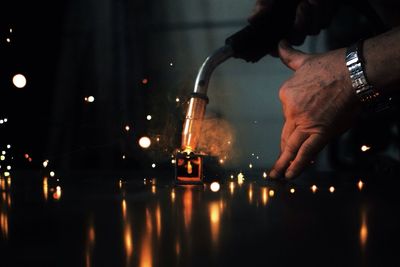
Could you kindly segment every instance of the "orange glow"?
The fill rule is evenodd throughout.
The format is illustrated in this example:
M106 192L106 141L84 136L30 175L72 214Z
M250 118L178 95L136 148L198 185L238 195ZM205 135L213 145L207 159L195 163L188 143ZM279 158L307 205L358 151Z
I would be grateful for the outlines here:
M151 215L148 209L146 209L146 230L142 239L140 251L139 264L140 267L149 267L153 266L152 253L152 233L153 231L151 219Z
M268 188L264 187L262 189L261 187L262 202L264 206L267 204L268 200Z
M215 244L218 240L220 225L220 214L221 216L220 206L218 202L213 202L209 204L209 214L211 229L211 235L213 243Z
M364 185L364 184L360 179L357 185L360 191L363 189Z
M43 191L43 195L46 202L48 199L48 179L47 177L43 177L43 187L42 185Z
M233 195L234 193L235 187L235 183L234 182L230 182L229 184L230 194Z
M157 237L160 238L161 236L162 225L162 221L160 205L158 203L156 211L156 221Z
M171 200L173 204L175 201L176 196L175 191L173 188L171 191Z
M249 202L251 203L253 199L253 184L251 184L249 185L248 194Z
M62 191L60 186L58 186L57 185L56 190L53 194L53 198L56 200L60 200L61 199Z
M7 239L8 239L9 230L8 221L8 215L6 211L0 210L0 231L4 238Z
M238 181L238 184L241 185L243 184L244 180L244 175L241 173L239 173L237 177Z
M269 197L274 197L275 193L275 191L271 189L270 191L269 189Z
M130 260L132 256L133 250L133 241L131 229L131 226L129 222L124 222L124 244L127 261L127 266L130 262Z
M148 83L148 79L147 78L143 78L145 79L142 79L142 84L147 84Z
M364 250L366 246L368 237L368 231L367 220L367 216L365 208L363 208L361 214L361 223L359 235L360 235L360 244L362 249Z
M152 184L151 189L152 194L156 194L156 187L157 186L153 185Z
M1 178L0 179L0 189L4 191L6 190L6 186L5 179Z
M85 261L86 265L84 266L88 267L92 266L92 258L95 242L95 230L93 224L91 220L89 227L88 228L87 240L85 250Z
M318 189L316 185L312 185L311 189L313 193L317 193L316 192Z
M187 187L189 188L185 188L185 190L183 194L183 211L184 223L187 230L189 228L191 224L192 212L192 201L193 199L191 187Z
M188 174L192 174L192 173L193 169L192 171L192 166L190 161L188 161L187 166L187 172Z
M126 201L124 198L122 201L122 211L123 219L126 219L127 215L127 206Z

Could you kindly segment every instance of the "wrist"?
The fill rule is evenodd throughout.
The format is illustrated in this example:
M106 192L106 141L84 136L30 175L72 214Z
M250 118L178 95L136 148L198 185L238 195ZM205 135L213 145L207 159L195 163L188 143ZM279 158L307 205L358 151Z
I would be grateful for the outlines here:
M363 41L360 41L350 46L346 49L345 56L345 61L351 83L354 93L357 97L362 106L369 110L377 112L387 109L389 106L387 101L383 97L379 89L375 88L370 82L366 74L365 65L365 61L363 55Z

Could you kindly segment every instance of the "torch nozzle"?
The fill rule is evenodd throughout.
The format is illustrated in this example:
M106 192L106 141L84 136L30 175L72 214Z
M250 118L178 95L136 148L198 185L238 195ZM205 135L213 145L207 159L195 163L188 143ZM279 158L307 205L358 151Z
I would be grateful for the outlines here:
M196 151L201 132L201 126L204 118L206 107L208 103L207 91L210 78L212 73L216 67L229 58L233 56L233 51L230 45L225 45L216 51L207 58L199 69L195 83L194 90L191 96L185 119L183 127L181 149L188 153Z

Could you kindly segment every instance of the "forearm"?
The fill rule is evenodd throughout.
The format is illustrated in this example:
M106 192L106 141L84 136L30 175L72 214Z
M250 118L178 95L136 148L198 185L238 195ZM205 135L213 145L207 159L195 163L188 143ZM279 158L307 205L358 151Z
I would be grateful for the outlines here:
M377 90L385 94L400 94L400 26L390 31L378 36L365 40L363 49L364 49L365 70L367 78L370 84L377 88Z

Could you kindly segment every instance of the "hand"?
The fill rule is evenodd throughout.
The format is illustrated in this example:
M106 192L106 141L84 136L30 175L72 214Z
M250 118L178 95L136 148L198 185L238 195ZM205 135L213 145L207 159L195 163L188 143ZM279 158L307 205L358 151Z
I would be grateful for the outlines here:
M278 48L279 56L284 64L295 72L293 76L284 83L280 89L279 96L282 103L285 121L281 136L281 153L270 173L272 179L284 175L289 179L299 175L307 165L328 142L332 136L339 134L348 129L359 112L360 106L359 101L352 87L348 71L344 61L345 49L339 49L323 54L306 54L289 46L286 41L281 41Z
M287 38L290 43L294 45L299 45L303 43L307 35L317 35L320 31L328 26L340 2L335 0L257 0L255 7L252 14L249 18L249 22L253 23L259 19L260 17L267 16L274 11L278 1L294 2L296 3L293 5L289 5L296 8L295 21L294 19L292 30Z

